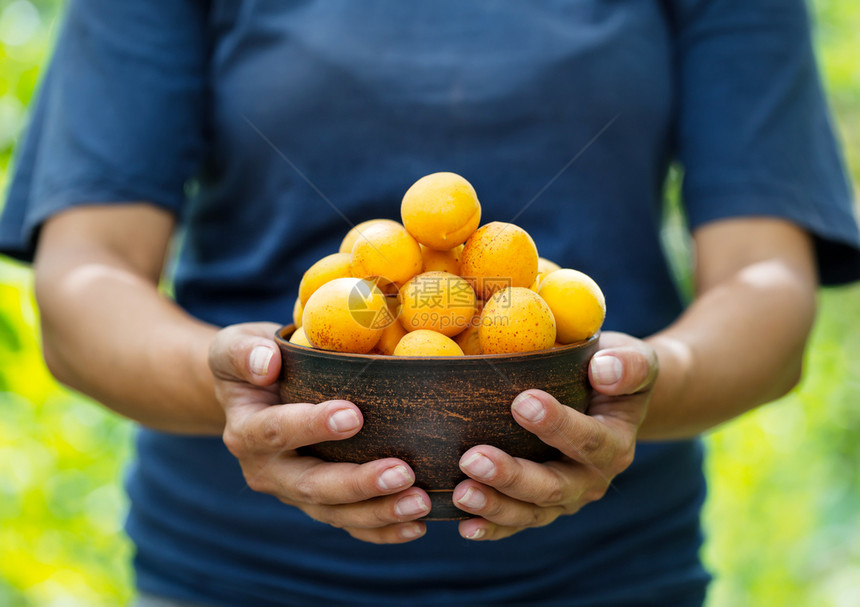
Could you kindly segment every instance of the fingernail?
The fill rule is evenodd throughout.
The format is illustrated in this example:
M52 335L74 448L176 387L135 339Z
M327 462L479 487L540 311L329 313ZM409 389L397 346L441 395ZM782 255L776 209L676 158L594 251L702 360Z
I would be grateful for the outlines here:
M486 498L482 492L470 487L463 496L463 497L458 500L458 503L472 509L480 509L486 505Z
M426 512L429 508L429 507L421 496L417 495L413 495L400 499L395 506L395 511L398 516L412 516Z
M418 524L408 524L400 527L400 536L405 539L413 539L422 536L425 532L426 528L422 525Z
M621 379L623 368L621 361L614 356L608 355L595 357L591 360L591 370L595 383L603 385L610 385L615 383Z
M533 422L537 422L543 419L545 415L545 409L542 403L533 396L529 394L521 394L515 398L513 405L514 410L521 416L527 420Z
M257 346L251 351L249 362L250 368L253 374L260 376L265 376L268 371L269 363L274 353L270 348L263 346Z
M482 538L486 532L484 528L477 528L470 533L466 535L466 538L473 540Z
M409 472L405 466L399 465L385 470L380 476L378 480L378 486L383 490L389 491L410 485L413 479Z
M460 465L468 474L481 478L490 478L495 472L495 465L489 458L479 453L474 453Z
M350 409L341 409L329 417L328 424L330 429L336 432L345 432L353 430L359 427L360 421L354 410Z

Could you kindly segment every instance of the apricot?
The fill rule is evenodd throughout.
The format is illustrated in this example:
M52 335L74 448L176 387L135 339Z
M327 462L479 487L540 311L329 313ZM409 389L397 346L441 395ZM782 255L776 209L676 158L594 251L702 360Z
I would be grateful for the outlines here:
M546 275L554 271L561 269L561 266L554 262L542 257L538 257L538 273L541 274Z
M301 328L302 324L302 317L303 307L301 299L297 298L293 310L293 322L297 328Z
M552 311L557 323L557 338L560 343L567 344L587 339L596 333L602 325L605 318L606 307L604 295L595 281L584 273L571 269L561 269L548 274L540 284L539 294Z
M297 345L308 347L312 347L311 343L308 340L305 332L303 328L298 328L291 336L289 339L289 342Z
M328 282L337 278L348 277L352 276L350 267L351 261L350 255L341 253L335 253L322 258L312 265L304 274L299 285L299 300L303 306L317 289Z
M338 278L323 285L313 293L305 305L302 319L304 332L312 346L320 349L355 353L367 353L375 346L382 336L384 327L392 321L384 296L381 291L368 281L356 278Z
M393 353L394 356L458 356L463 355L463 351L451 338L431 330L416 330L405 335L399 342Z
M478 355L482 354L479 338L479 334L478 330L481 322L481 313L485 303L481 300L477 300L475 315L470 320L466 329L453 338L456 343L460 346L465 355Z
M465 330L476 309L476 296L471 286L464 278L445 272L426 272L413 277L402 287L399 294L400 310L399 321L407 331L426 329L436 331L450 338Z
M479 325L480 315L477 315L477 320L469 325L465 330L454 337L454 341L459 345L465 355L478 355L482 354L479 337Z
M456 275L460 275L460 259L462 252L463 246L461 245L446 251L435 250L422 244L420 246L424 265L423 272L440 271Z
M404 225L417 241L431 248L439 250L450 250L463 243L479 226L481 215L481 206L474 189L470 183L459 175L448 172L439 172L421 178L409 188L402 199L401 216Z
M548 274L561 268L558 264L542 257L538 257L538 273L533 283L530 287L531 291L537 292L544 277Z
M465 243L461 258L461 275L469 280L480 298L487 300L498 290L508 287L529 287L533 285L538 272L538 253L534 242L527 232L514 224L499 222L492 222L481 227L472 234Z
M400 323L395 321L391 323L383 329L383 332L373 351L376 353L384 355L393 355L395 349L401 338L407 334L407 332Z
M339 250L340 253L351 253L354 244L363 234L369 227L378 223L400 225L398 222L388 219L374 219L362 222L353 227L346 235L340 245Z
M365 229L361 237L356 240L351 253L351 271L353 276L360 278L382 277L394 283L401 285L420 272L423 267L423 260L418 243L403 226L394 222L389 223L377 223Z
M479 331L479 339L482 353L491 354L525 352L552 348L556 340L556 323L551 310L538 294L525 287L510 287L497 291L487 302L483 309Z

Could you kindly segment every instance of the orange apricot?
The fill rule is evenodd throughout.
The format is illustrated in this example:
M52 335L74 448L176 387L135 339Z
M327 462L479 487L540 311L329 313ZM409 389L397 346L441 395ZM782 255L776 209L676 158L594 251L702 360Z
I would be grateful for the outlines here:
M460 346L465 355L478 355L482 354L479 338L479 334L478 330L481 322L481 313L485 303L481 300L477 300L475 314L470 320L466 329L453 338L456 343Z
M405 335L399 342L393 353L394 356L459 356L464 354L461 348L450 338L434 331L426 330L416 330Z
M383 329L383 332L373 351L378 354L387 355L393 355L395 349L401 338L407 334L407 332L400 323L395 321L391 323Z
M316 290L305 305L303 313L303 328L309 342L317 348L342 352L367 353L376 345L382 335L384 327L392 321L384 296L380 290L370 282L356 278L338 278L327 283Z
M289 337L289 342L298 345L308 347L313 347L307 338L306 334L303 328L299 328Z
M471 286L464 278L445 272L426 272L413 277L402 287L399 294L400 310L399 321L408 332L423 329L433 330L449 337L456 335L466 329L476 310L476 296Z
M305 305L312 294L320 287L328 282L337 278L351 277L351 258L349 254L335 253L322 258L312 265L304 274L299 285L299 298L301 305Z
M541 274L546 275L554 271L561 269L561 266L554 262L543 257L539 257L538 262L538 273Z
M606 311L605 298L597 283L584 273L571 269L562 269L549 273L542 281L538 293L551 309L557 324L557 338L560 343L567 344L589 338L599 330L603 323Z
M536 293L525 287L510 287L498 291L487 301L482 312L479 335L481 349L483 354L491 354L525 352L552 348L556 340L556 324L551 309Z
M340 245L339 250L340 253L351 253L354 244L363 234L366 229L378 223L400 225L398 222L388 219L374 219L362 222L353 227L346 235Z
M301 328L303 307L301 299L297 298L294 305L293 312L293 322L297 328Z
M396 284L401 285L420 272L423 267L423 260L418 243L402 225L392 223L377 223L368 227L354 244L351 254L351 271L353 276L360 278L382 277Z
M461 258L461 275L469 280L480 298L489 299L497 290L509 287L531 287L537 275L538 257L537 248L527 232L514 224L499 222L493 222L483 226L474 232L465 243Z
M448 172L439 172L421 178L408 189L403 198L401 206L401 215L404 226L417 241L431 248L441 250L449 250L463 243L480 224L481 206L474 189L470 183L459 175Z
M463 246L461 245L449 250L441 251L433 249L422 244L420 246L424 263L423 272L441 271L456 275L460 275L460 259L462 252Z

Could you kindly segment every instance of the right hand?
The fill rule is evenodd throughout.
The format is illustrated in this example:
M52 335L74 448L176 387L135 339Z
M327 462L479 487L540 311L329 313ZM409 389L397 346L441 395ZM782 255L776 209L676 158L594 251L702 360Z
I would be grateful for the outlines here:
M215 378L215 395L227 415L223 441L240 463L247 483L251 489L273 495L285 503L297 507L313 519L344 529L357 539L375 543L401 543L422 537L427 526L416 519L427 514L431 501L423 490L413 487L414 473L403 460L391 458L360 464L325 462L317 458L299 455L296 450L301 447L325 441L346 439L361 430L363 420L360 409L348 401L334 400L316 404L279 404L277 382L281 364L279 348L272 338L278 327L272 323L247 323L227 327L216 334L209 351L209 365Z

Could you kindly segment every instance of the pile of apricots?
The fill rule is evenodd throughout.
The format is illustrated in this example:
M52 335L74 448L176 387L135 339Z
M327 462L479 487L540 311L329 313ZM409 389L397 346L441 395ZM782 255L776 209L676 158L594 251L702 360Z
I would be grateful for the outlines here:
M292 344L337 352L402 356L449 356L515 353L548 349L587 339L599 331L605 316L605 298L595 281L578 270L563 268L539 256L535 243L526 231L512 223L494 222L480 226L481 206L473 186L458 174L443 172L422 177L406 191L401 206L402 224L385 218L362 222L347 233L337 252L314 263L303 275L292 317L297 328L290 338Z

